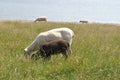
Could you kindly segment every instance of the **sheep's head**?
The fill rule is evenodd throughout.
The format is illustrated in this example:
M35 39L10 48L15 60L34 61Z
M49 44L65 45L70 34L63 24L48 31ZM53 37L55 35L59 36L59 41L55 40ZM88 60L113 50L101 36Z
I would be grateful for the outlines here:
M24 49L24 55L27 59L30 55L30 52L26 49Z

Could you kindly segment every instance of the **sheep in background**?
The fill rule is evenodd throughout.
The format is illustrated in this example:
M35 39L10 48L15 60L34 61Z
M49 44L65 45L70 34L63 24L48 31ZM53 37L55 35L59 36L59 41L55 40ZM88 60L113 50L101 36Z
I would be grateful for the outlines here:
M38 22L43 21L47 22L47 17L39 17L41 18L37 18L34 22Z
M62 54L65 58L66 60L71 52L70 45L66 40L55 40L53 41L47 42L41 45L41 47L37 53L32 55L31 58L34 60L36 60L40 58L41 57L45 59L43 60L47 59L51 59L51 55L56 55L54 54L62 53Z
M85 24L89 23L87 22L89 21L85 21L81 20L80 23Z
M74 33L71 29L67 28L55 28L57 29L53 29L45 32L41 32L29 46L24 49L24 54L27 59L28 55L29 57L31 53L35 51L39 50L40 47L43 43L51 41L56 40L62 39L67 41L70 45L72 44L72 40L74 36Z

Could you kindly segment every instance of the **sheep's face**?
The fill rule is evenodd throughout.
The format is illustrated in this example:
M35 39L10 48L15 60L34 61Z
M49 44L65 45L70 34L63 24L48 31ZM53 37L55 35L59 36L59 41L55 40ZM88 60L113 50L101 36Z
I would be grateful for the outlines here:
M29 55L30 57L30 52L25 50L24 51L24 55L27 59L28 57Z

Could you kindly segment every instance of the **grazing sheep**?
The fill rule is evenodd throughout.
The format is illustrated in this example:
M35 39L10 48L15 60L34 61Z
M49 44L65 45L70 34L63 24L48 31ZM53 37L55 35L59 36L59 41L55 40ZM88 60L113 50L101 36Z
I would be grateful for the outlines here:
M87 21L80 21L80 23L87 24L89 22Z
M47 17L40 17L42 18L38 18L33 22L38 22L43 21L47 22Z
M74 36L74 33L71 29L67 28L55 28L57 29L53 29L45 32L41 32L29 46L24 49L24 54L26 58L34 51L40 50L39 49L40 47L43 43L51 41L56 40L62 39L67 41L70 45L72 44L72 40Z
M50 59L51 58L51 54L52 55L60 53L63 53L61 54L65 56L65 58L66 60L71 52L70 45L66 40L55 40L53 41L47 42L43 44L42 45L37 53L32 55L31 58L35 60L37 60L40 56L44 58L45 59Z

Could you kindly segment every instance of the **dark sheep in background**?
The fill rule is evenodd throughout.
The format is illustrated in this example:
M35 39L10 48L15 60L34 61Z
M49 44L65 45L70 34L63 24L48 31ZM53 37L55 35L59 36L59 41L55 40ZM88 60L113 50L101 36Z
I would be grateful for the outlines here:
M87 22L89 21L85 21L81 20L80 23L85 24L89 23Z
M47 17L39 17L41 18L37 18L34 22L38 22L42 21L47 22Z

